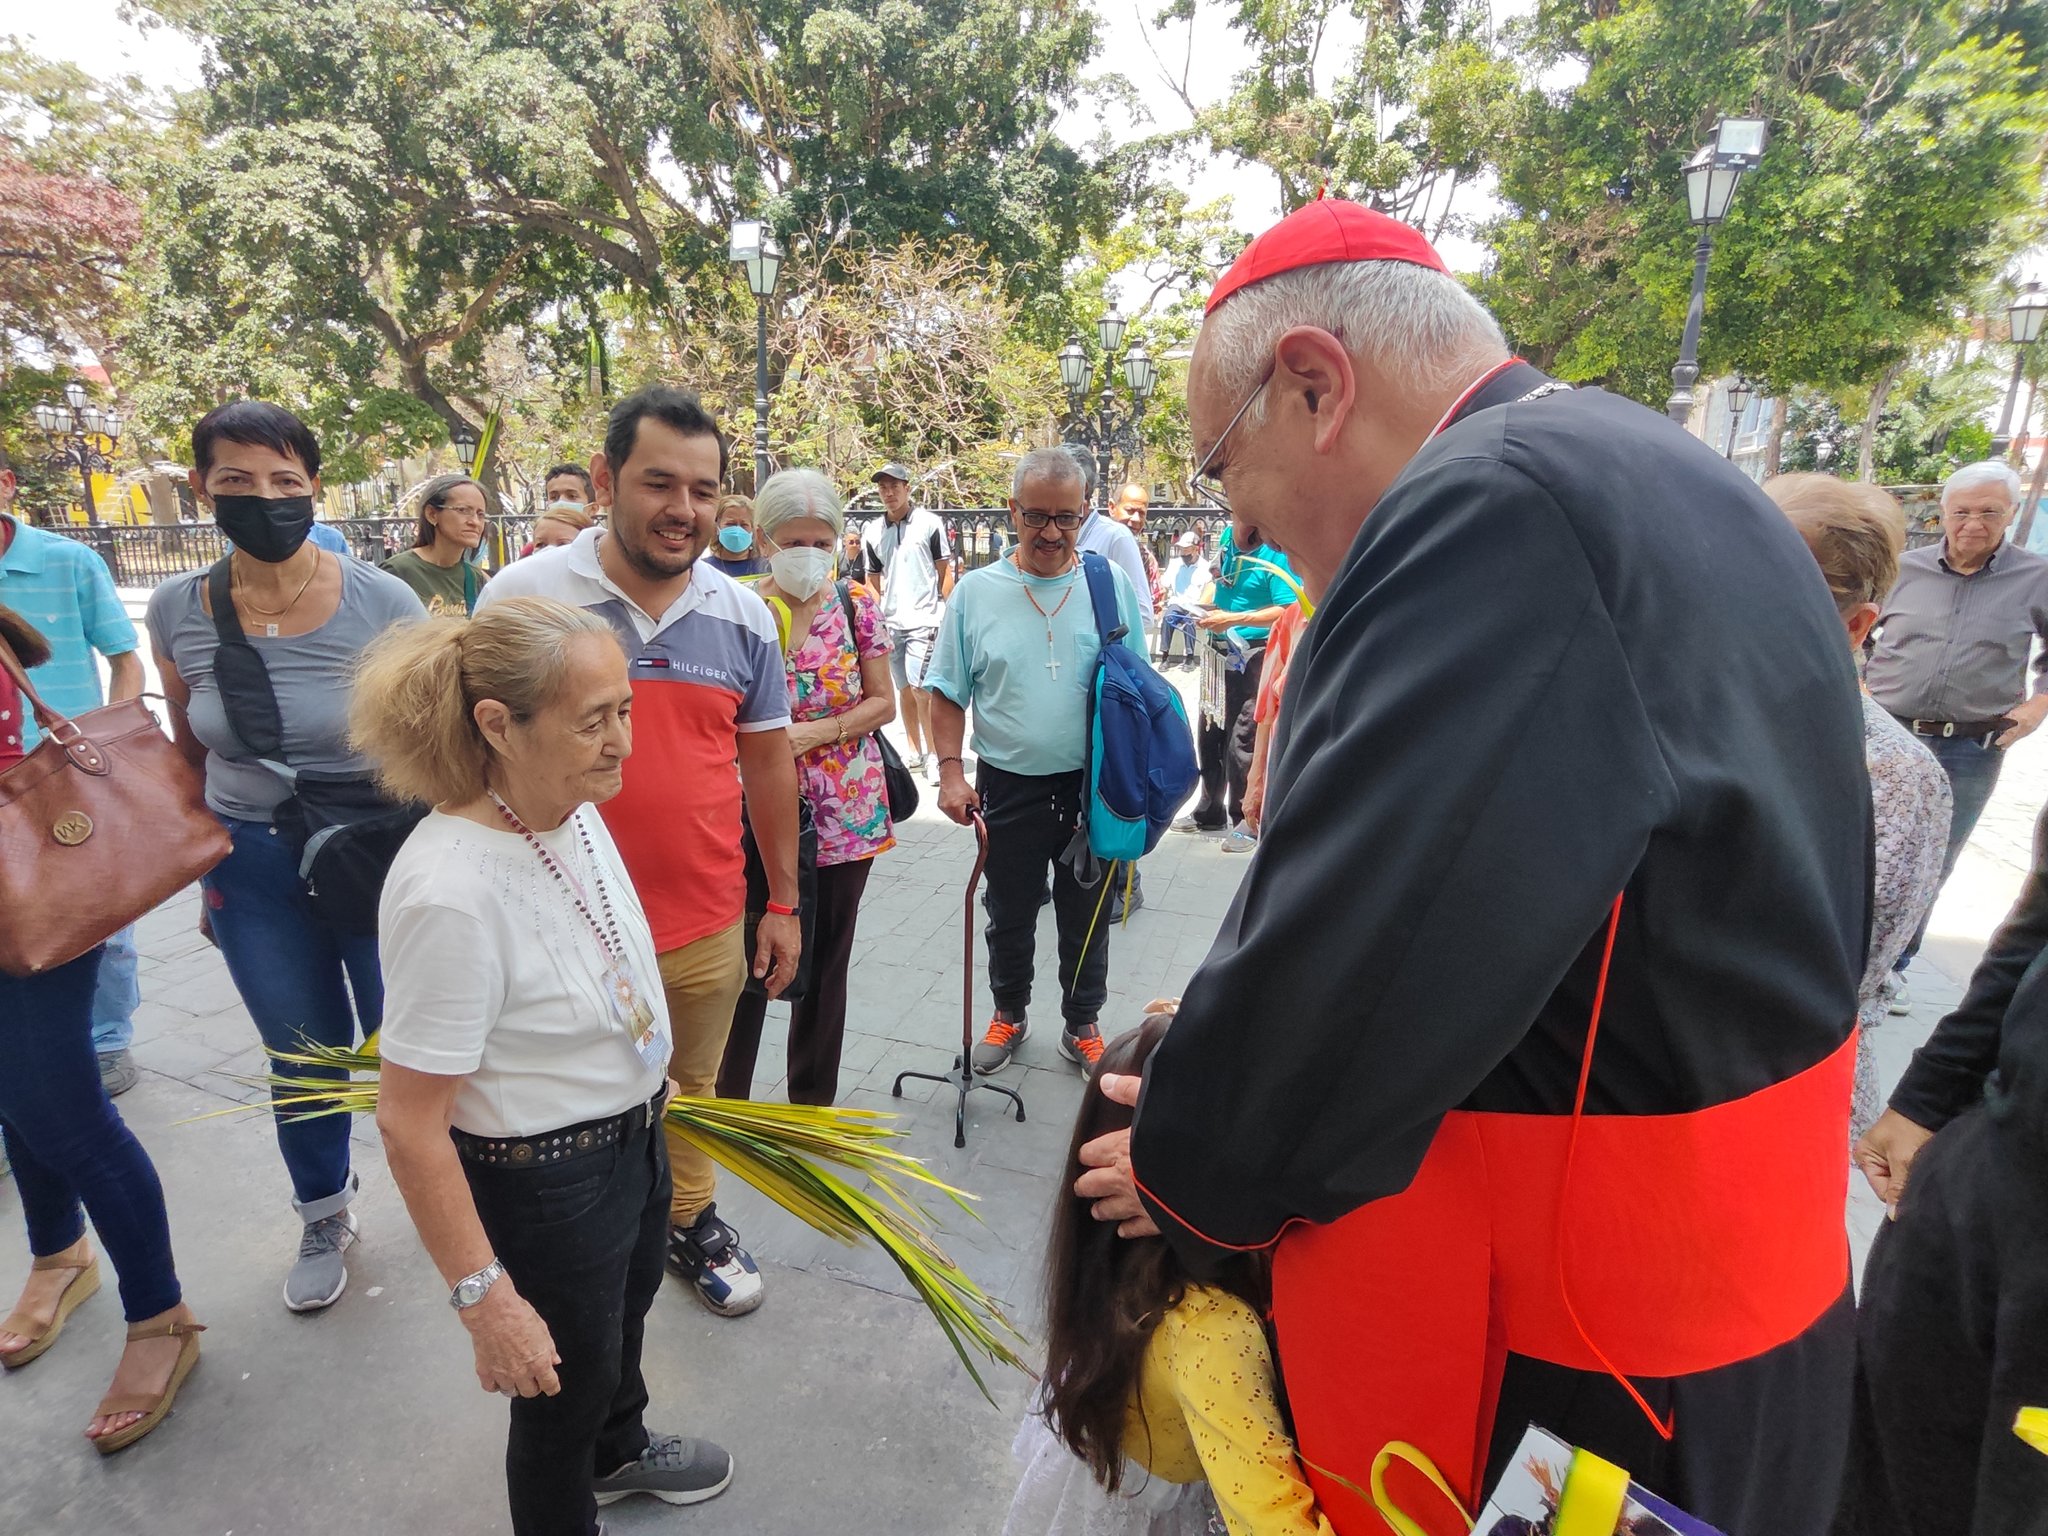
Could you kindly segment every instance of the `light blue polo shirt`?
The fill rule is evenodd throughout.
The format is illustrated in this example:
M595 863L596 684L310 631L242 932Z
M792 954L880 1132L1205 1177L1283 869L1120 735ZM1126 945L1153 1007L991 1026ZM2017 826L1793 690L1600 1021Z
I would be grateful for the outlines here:
M1039 776L1078 771L1085 765L1087 702L1100 646L1086 580L1078 565L1067 577L1027 577L1007 558L961 577L946 609L925 687L973 713L972 749L979 760L1014 774ZM1113 562L1110 567L1121 618L1135 649L1144 650L1143 614L1130 579Z
M12 536L0 560L0 601L23 616L49 641L53 658L29 676L48 706L70 717L99 707L105 700L96 654L112 658L138 649L137 630L126 613L104 559L81 542L29 526L17 519L0 514L12 527ZM23 750L31 750L41 735L32 717L24 721Z

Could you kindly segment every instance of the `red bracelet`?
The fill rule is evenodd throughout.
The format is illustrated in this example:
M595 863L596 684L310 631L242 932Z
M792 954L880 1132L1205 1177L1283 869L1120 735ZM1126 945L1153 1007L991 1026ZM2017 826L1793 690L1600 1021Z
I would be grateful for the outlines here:
M780 904L771 900L766 903L766 910L768 914L787 917L796 915L797 907Z

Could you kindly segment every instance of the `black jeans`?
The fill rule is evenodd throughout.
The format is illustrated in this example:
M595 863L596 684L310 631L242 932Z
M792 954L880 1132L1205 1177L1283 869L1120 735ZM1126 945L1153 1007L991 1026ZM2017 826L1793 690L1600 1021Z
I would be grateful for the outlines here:
M512 1399L506 1473L514 1536L592 1536L597 1524L592 1480L637 1459L650 1441L642 1420L648 1397L641 1366L644 1319L662 1283L672 1179L658 1123L599 1151L559 1164L518 1168L463 1164L479 1217L512 1282L546 1323L559 1356L560 1394Z
M836 1098L848 999L848 975L860 903L872 866L872 857L817 868L814 904L813 956L806 997L792 1003L787 1052L787 1093L791 1104L831 1105ZM717 1081L717 1096L730 1099L750 1099L768 1000L765 995L748 992L737 1003Z
M1213 725L1203 713L1197 740L1202 790L1191 816L1202 827L1217 828L1243 821L1243 807L1255 742L1255 707L1265 652L1263 645L1250 653L1243 671L1225 671L1225 725Z
M1071 842L1078 822L1083 785L1080 771L1043 777L1011 774L983 762L976 781L990 842L986 871L987 947L990 984L996 1008L1022 1019L1031 1000L1037 918L1049 866L1058 936L1062 1013L1069 1031L1096 1022L1106 999L1110 924L1105 886L1083 887L1059 857Z

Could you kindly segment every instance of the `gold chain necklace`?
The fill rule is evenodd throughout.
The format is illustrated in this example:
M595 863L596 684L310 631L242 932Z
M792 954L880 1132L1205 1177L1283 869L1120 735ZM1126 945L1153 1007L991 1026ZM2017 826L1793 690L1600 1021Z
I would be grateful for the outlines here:
M311 582L321 569L321 563L316 549L315 557L306 579L292 598L282 609L268 610L258 607L248 598L246 585L237 577L234 586L235 596L249 612L267 619L280 619L289 614L310 587ZM264 624L263 629L266 637L278 637L280 630L279 624L273 622Z

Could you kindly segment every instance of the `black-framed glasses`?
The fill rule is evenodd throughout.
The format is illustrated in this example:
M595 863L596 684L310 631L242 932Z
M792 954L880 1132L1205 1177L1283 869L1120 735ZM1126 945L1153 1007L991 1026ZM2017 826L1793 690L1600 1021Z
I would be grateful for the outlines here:
M1191 483L1196 494L1227 515L1232 511L1228 495L1220 479L1220 472L1212 471L1211 466L1239 423L1261 395L1272 375L1270 367L1230 420L1193 476Z
M1076 530L1084 520L1084 515L1070 512L1054 513L1019 508L1016 514L1027 528L1042 529L1050 524L1065 532Z

